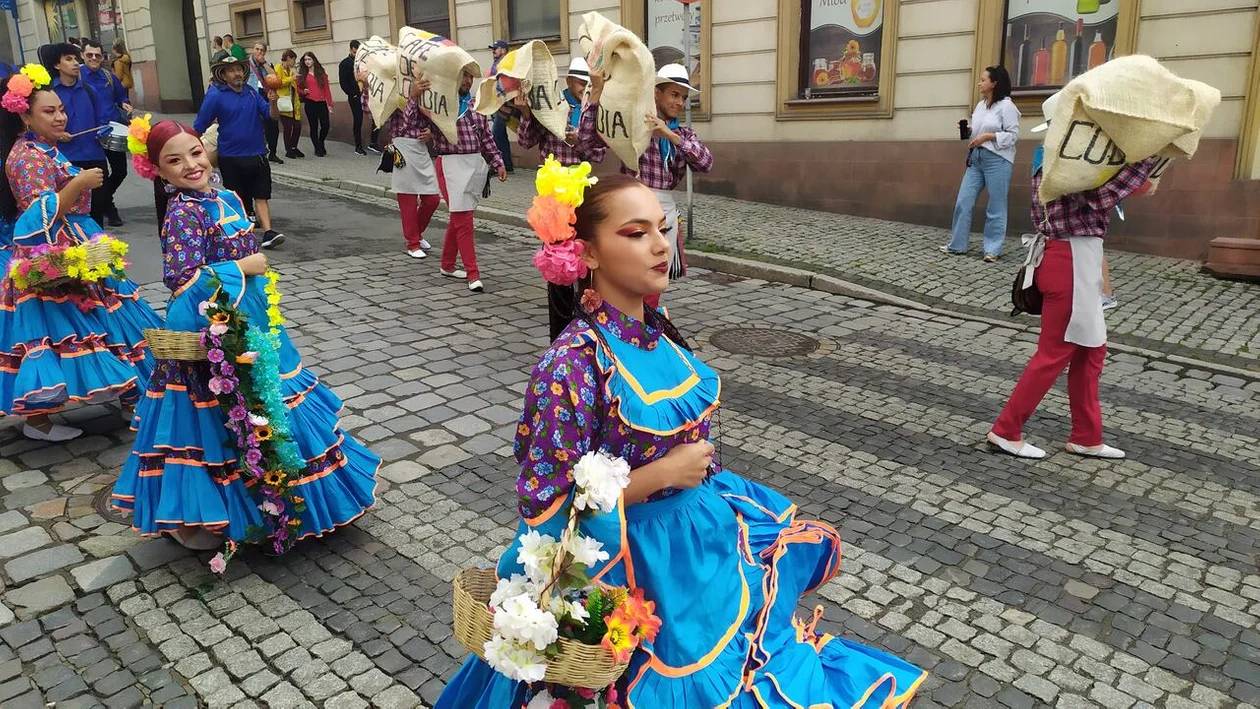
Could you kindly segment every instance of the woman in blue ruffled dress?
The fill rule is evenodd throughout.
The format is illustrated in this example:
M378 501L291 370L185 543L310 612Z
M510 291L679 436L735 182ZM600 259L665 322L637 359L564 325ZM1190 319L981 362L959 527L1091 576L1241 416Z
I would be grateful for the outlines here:
M721 386L718 374L699 360L663 313L644 306L644 297L662 293L669 282L670 242L664 211L653 193L631 177L609 175L590 188L576 214L577 252L590 275L577 283L582 296L571 323L546 352L532 374L516 439L518 505L522 518L516 540L500 559L498 578L521 573L519 536L532 529L559 539L566 525L574 487L574 466L585 453L599 450L630 463L630 482L616 511L581 521L582 534L600 540L610 557L589 572L601 582L643 589L663 623L655 640L642 642L617 690L619 707L649 709L850 707L890 709L906 707L926 674L921 669L884 652L814 631L814 624L794 617L800 599L834 577L840 568L840 541L836 530L822 523L798 518L796 506L783 495L714 465L709 422L718 409ZM465 663L437 702L436 709L518 709L539 706L539 688L513 681L474 656ZM547 247L534 262L545 266Z
M53 423L48 415L76 402L98 402L117 397L129 411L153 368L143 330L161 326L161 318L139 296L136 284L112 277L86 287L84 292L19 290L9 276L11 261L42 245L70 245L83 242L104 231L89 215L91 190L103 182L102 170L76 168L57 150L57 143L67 139L65 108L57 95L48 87L46 70L33 64L5 79L4 110L0 110L0 154L4 160L3 183L0 187L0 215L13 226L0 239L0 373L0 414L26 417L24 435L35 440L66 441L82 434L79 429Z
M265 505L239 463L236 440L226 427L227 418L210 386L210 363L159 360L136 414L136 440L113 491L113 505L133 512L133 528L147 535L170 533L181 544L200 551L220 547L226 540L249 541L252 528L266 528ZM162 229L165 283L173 292L168 304L166 330L201 332L209 323L201 307L221 289L254 326L267 327L269 319L264 277L268 264L238 195L211 187L212 170L204 146L190 127L170 120L154 124L147 141L148 155L155 156L158 173L173 189ZM277 329L281 394L288 411L287 429L306 466L292 492L303 500L298 537L319 536L354 520L373 505L380 458L339 428L340 400L305 367L282 324Z

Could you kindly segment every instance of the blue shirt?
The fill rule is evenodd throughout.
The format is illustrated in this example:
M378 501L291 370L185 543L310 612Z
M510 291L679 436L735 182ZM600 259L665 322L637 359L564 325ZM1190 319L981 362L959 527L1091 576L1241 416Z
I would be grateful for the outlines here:
M59 76L53 81L53 90L63 102L67 116L66 131L71 134L86 130L108 126L109 122L118 118L113 104L107 97L94 95L93 90L86 85L82 78L73 85L69 86L62 84ZM72 162L101 161L106 159L105 151L99 141L96 131L90 131L57 146L63 155Z
M270 103L250 86L244 86L239 93L225 85L216 83L207 92L193 126L198 133L204 133L215 120L219 123L218 153L219 157L254 157L266 154L267 150L264 138L264 120L270 116Z
M123 87L121 81L110 71L104 68L93 70L84 65L81 71L81 79L93 89L98 100L105 100L112 101L114 106L121 110L122 104L130 102L129 92ZM110 119L120 121L121 117L115 116Z

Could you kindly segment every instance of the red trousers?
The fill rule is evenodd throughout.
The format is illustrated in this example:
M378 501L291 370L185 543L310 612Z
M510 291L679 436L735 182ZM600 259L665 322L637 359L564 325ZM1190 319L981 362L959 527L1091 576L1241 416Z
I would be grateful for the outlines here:
M446 233L441 258L441 268L446 271L455 270L457 252L467 274L468 282L479 280L479 272L476 261L474 242L474 211L450 212L449 214L449 223ZM447 202L449 209L450 201L441 157L435 161L438 181L442 196Z
M1068 389L1072 428L1069 442L1084 446L1096 446L1102 444L1102 425L1099 398L1099 380L1104 365L1106 345L1090 348L1067 342L1064 338L1072 310L1073 292L1072 246L1066 240L1048 240L1042 264L1035 271L1035 281L1043 296L1042 324L1037 349L992 429L995 434L1008 440L1021 440L1023 426L1064 370L1068 368Z
M419 250L421 246L421 240L440 202L440 195L426 195L404 194L399 193L396 197L400 210L405 241L409 251Z

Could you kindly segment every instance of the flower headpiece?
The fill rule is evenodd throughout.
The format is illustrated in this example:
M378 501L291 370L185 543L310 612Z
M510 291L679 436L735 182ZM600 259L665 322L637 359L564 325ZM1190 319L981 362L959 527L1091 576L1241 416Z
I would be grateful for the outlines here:
M533 262L547 281L559 285L570 285L587 274L588 268L581 258L583 244L575 238L576 208L582 205L586 188L595 184L597 180L591 173L591 165L586 162L565 168L550 154L536 175L536 186L538 193L526 215L528 222L544 245L534 256Z
M35 90L44 88L51 83L51 78L46 68L39 64L31 63L22 67L19 72L12 75L6 83L6 90L0 101L0 106L13 113L22 114L30 110L29 97Z
M148 152L147 141L152 128L151 121L151 114L146 114L142 117L135 117L130 121L127 142L128 149L132 156L132 164L137 174L145 179L152 180L158 176L158 170L149 157Z

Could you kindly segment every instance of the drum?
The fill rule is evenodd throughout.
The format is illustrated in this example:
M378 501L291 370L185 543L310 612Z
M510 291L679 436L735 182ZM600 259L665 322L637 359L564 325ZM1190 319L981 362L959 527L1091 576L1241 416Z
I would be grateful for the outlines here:
M128 148L127 142L129 127L123 124L116 122L110 122L110 133L100 136L100 141L105 150L113 152L127 152Z

